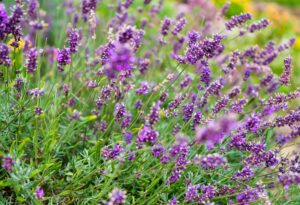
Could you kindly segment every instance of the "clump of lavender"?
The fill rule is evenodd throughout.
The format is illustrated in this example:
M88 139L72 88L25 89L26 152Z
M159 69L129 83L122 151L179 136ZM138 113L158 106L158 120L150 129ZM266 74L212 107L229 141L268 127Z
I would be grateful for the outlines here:
M292 57L285 57L285 51L292 48L295 43L295 37L281 43L259 39L259 45L251 45L248 34L254 35L271 24L266 18L252 23L252 16L247 13L225 19L229 6L227 2L219 12L210 1L190 0L184 8L188 11L175 15L176 9L164 9L164 1L136 1L82 0L78 3L72 0L58 1L48 4L40 4L38 0L15 1L15 5L7 9L5 4L0 4L0 147L1 167L0 174L2 201L15 204L27 203L32 204L41 203L116 204L269 204L280 204L295 201L300 185L300 161L298 149L284 156L285 147L296 147L300 132L300 109L297 104L300 94L300 89L295 88L292 79ZM282 74L278 75L273 72L274 60L284 58ZM199 4L201 10L199 18L197 11ZM54 10L63 4L63 9ZM58 72L54 65L57 60ZM165 10L172 15L166 16Z
M24 13L22 9L19 5L15 5L12 9L12 13L9 17L5 26L5 33L8 34L12 34L14 37L15 41L19 41L22 35L21 30L21 24L20 26Z

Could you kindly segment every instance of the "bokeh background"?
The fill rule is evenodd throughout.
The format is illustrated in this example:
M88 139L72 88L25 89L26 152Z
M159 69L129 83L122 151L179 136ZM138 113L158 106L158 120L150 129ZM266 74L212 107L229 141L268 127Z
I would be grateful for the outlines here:
M253 42L263 47L271 39L277 44L282 43L293 37L297 39L293 50L288 51L293 58L294 69L293 72L294 76L292 80L293 84L292 89L300 85L299 75L300 76L300 51L300 0L164 0L165 7L164 8L160 15L173 17L182 12L188 12L190 18L201 18L202 14L205 18L209 17L209 13L217 12L226 2L230 2L231 6L226 14L226 18L245 12L249 12L253 15L255 20L266 18L270 20L272 27L252 36L247 36L247 38L239 39L235 39L236 43L241 47L249 45L253 45ZM45 12L53 16L67 15L61 5L69 1L80 2L80 0L39 0L41 8L49 8ZM284 54L281 59L280 56L276 61L271 64L273 70L276 74L280 74L283 69L282 64ZM102 12L102 16L107 16L108 10L106 5L103 9L99 8L98 12ZM195 29L200 26L201 21L193 21L194 19L188 22L194 22ZM2 0L8 6L13 4L14 0ZM221 23L216 25L215 31L217 32L221 30L217 28L224 25ZM61 22L53 22L53 26L61 26ZM53 38L57 38L58 33L52 34ZM120 0L111 0L112 4ZM136 3L143 0L135 0ZM234 48L237 45L232 44ZM152 0L156 2L160 0ZM139 9L137 5L135 9Z

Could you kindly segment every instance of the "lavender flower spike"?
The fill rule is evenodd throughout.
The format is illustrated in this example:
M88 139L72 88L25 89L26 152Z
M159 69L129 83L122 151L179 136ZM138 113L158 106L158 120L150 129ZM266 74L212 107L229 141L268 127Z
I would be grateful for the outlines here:
M166 16L162 22L161 33L164 37L165 36L167 35L170 28L171 22L172 21L168 18Z
M35 72L37 67L37 63L38 51L37 52L36 48L32 48L27 52L26 57L27 55L26 64L26 68L28 73L33 73Z
M251 20L252 18L251 14L247 13L243 14L235 16L234 16L229 20L225 23L225 26L227 30L232 30L232 29L241 25L245 23L247 20Z
M262 19L260 22L252 24L247 27L247 29L250 33L254 33L254 32L262 29L267 27L269 25L269 21L266 19Z
M282 84L287 85L288 85L290 80L292 68L292 61L291 57L288 57L284 59L284 71L281 75L279 80Z

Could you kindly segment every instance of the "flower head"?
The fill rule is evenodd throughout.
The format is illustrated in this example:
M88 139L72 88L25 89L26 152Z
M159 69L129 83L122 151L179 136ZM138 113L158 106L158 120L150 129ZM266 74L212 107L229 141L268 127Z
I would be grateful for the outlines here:
M109 195L109 201L105 204L110 205L116 205L125 204L126 198L126 191L120 190L122 189L114 188L110 194Z

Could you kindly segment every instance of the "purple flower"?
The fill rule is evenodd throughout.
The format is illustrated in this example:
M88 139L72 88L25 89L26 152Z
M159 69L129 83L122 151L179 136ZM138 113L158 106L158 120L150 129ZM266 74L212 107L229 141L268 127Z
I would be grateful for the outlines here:
M238 88L234 88L233 91L232 89L228 95L228 98L231 99L232 99L237 96L241 93L241 90Z
M107 127L107 125L106 121L101 121L99 124L100 129L103 133L106 129Z
M180 87L183 88L187 87L192 83L192 79L188 74L181 83L180 81Z
M294 43L295 45L296 39L295 38L291 38L288 42L284 43L278 47L278 52L283 52L283 51L293 47Z
M117 158L124 150L118 142L114 147L115 148L110 149L110 148L106 146L102 151L102 156L107 160L113 159L117 159Z
M76 53L78 49L79 39L80 41L79 37L80 39L79 31L78 33L77 29L72 29L69 33L69 42L70 52L72 53Z
M142 129L138 132L138 136L137 139L138 143L145 143L149 142L153 144L157 140L158 136L158 132L154 130L153 130L149 127L144 125Z
M142 73L140 74L145 74L148 69L150 62L151 61L147 58L145 59L140 59L139 62L139 71Z
M197 43L199 39L199 37L200 37L198 32L194 31L190 31L188 34L188 46L191 47Z
M165 152L165 148L160 144L155 144L152 148L152 155L155 157L159 157Z
M89 16L91 13L91 12L96 10L97 2L97 0L82 0L81 7L81 14L82 16L84 21L87 21Z
M132 116L130 113L125 113L125 115L120 125L121 128L125 129L126 128L131 124Z
M222 88L224 85L223 79L221 79L223 78L219 79L216 81L210 84L206 91L205 90L204 97L206 98L211 95L219 96L220 94L220 92Z
M39 116L39 114L40 116L43 112L42 108L38 107L36 107L35 110L35 114Z
M117 103L115 106L114 116L117 121L119 121L125 116L126 112L125 106L123 104Z
M171 184L175 183L179 178L180 178L181 174L182 171L179 169L174 169L172 172L171 176L168 178L168 183Z
M22 78L16 78L15 81L14 88L18 90L19 91L20 91L23 84L24 83Z
M247 119L245 123L245 127L248 131L255 132L260 126L262 122L262 121L258 115L257 114L253 114L252 116Z
M270 84L274 78L274 75L272 74L270 74L266 76L260 81L260 85L262 86L266 86Z
M115 187L109 195L109 201L105 204L110 205L116 205L125 204L126 200L126 191L122 191L121 189L116 188Z
M106 75L110 78L115 78L117 73L121 71L129 71L132 69L135 59L133 53L133 52L130 47L129 47L125 44L117 44L115 48L110 50L109 58L108 59L107 64L104 66L106 67L105 71Z
M144 4L146 5L151 3L152 0L144 0Z
M205 143L208 148L213 148L215 144L219 143L222 139L223 139L224 135L221 131L217 130L218 126L216 123L212 122L211 122L205 127L197 128L196 130L196 134L195 139L196 143L201 144Z
M222 109L226 107L226 106L229 102L229 99L227 97L223 97L222 99L221 97L221 100L217 102L218 103L214 106L213 111L215 113L219 113Z
M192 202L196 200L198 196L198 190L200 187L200 185L199 184L192 186L194 185L190 184L187 189L186 193L185 194L185 200L188 202Z
M144 104L140 101L137 101L135 104L135 108L138 109L142 107L143 105Z
M142 82L141 81L140 86L139 88L135 90L136 94L140 95L144 95L148 94L149 89L150 87L148 83L146 82Z
M37 52L36 48L31 48L26 54L26 68L28 73L34 73L36 71L37 67L37 63L38 51Z
M289 143L291 140L292 142L293 137L290 135L285 135L281 134L276 137L276 142L282 146Z
M180 18L176 23L173 30L172 29L172 34L176 36L177 34L181 32L186 23L186 19L184 18Z
M172 132L174 136L175 135L178 133L180 133L178 132L182 129L181 128L180 124L176 124L173 128Z
M128 158L129 161L133 161L136 157L137 156L136 152L134 152L130 150L127 152Z
M295 153L294 152L293 157L288 158L284 158L280 161L282 161L282 165L278 168L279 172L278 176L278 180L284 187L287 191L289 188L289 186L293 184L298 185L300 184L300 166L299 153Z
M232 103L232 105L230 107L230 111L236 113L241 113L243 110L243 108L247 102L246 99L240 99L242 100L238 100L237 102Z
M23 15L23 11L21 7L15 5L13 8L12 15L9 17L5 27L5 31L7 34L11 33L14 37L16 41L19 41L21 36L21 30L20 26Z
M64 84L62 88L63 88L63 91L66 96L67 96L70 90L69 86L66 84Z
M152 126L157 123L159 119L159 115L161 102L159 101L153 105L150 112L149 117L149 124Z
M194 130L198 125L199 125L202 118L202 112L198 111L196 111L194 115L193 124L192 126Z
M4 156L2 160L2 168L4 168L7 172L11 172L13 168L13 166L15 163L15 162L11 157L5 156Z
M11 62L10 58L9 57L9 47L6 45L1 43L0 46L0 65L10 66Z
M68 106L72 107L75 103L76 101L74 97L71 97L68 102Z
M236 198L239 203L245 205L249 205L250 203L250 202L254 201L259 198L258 194L258 190L254 189L252 189L249 187L245 189L244 189L242 193L238 194Z
M201 188L202 194L201 198L205 200L205 199L209 199L213 198L216 193L217 189L216 191L216 188L210 185L202 185Z
M267 19L263 19L257 23L252 24L247 27L247 29L250 33L254 33L254 32L262 29L267 27L269 25L269 21Z
M198 164L202 167L206 169L215 169L220 166L224 164L225 164L226 161L224 157L216 153L217 154L208 154L207 156L199 158L200 157L197 157L194 159L196 164Z
M225 16L225 15L227 12L229 8L231 3L230 2L226 2L221 9L220 14L220 16Z
M132 133L130 131L126 131L124 134L126 144L130 144L132 141Z
M38 11L39 3L37 0L29 0L28 4L28 8L27 12L29 16L31 19L32 20L36 20L38 15Z
M44 191L41 187L37 186L35 191L36 195L36 197L38 200L42 200L44 197Z
M161 31L161 33L164 37L165 36L167 35L171 25L171 20L167 17L166 16L162 22Z
M179 204L179 203L175 195L173 198L168 201L168 205L175 205Z
M8 18L7 13L5 7L6 6L2 3L0 3L0 40L3 40L5 37L5 29Z
M57 53L57 59L59 66L59 71L63 72L61 71L65 70L63 68L63 66L67 65L71 63L71 55L70 48L62 48L64 49L59 49Z
M186 124L191 118L194 110L194 106L191 102L190 104L187 104L183 106L183 120Z
M144 31L140 29L136 29L135 27L129 26L128 25L123 27L119 30L118 34L118 39L119 43L124 44L128 44L133 51L136 51L140 46L144 35Z
M289 58L285 58L284 61L284 71L281 75L279 79L280 82L285 85L288 85L289 81L290 81L292 66L291 67L292 61L291 57L287 57Z
M168 108L169 110L173 110L177 108L177 106L178 108L182 100L180 95L177 94L175 97L175 99L169 103Z
M133 3L133 0L125 0L125 2L123 4L124 7L128 9Z
M165 164L169 162L170 158L167 154L163 154L161 158L160 157L160 162L163 164Z
M239 180L244 181L249 179L254 176L255 172L248 167L247 166L242 169L242 170L235 173L234 174L232 178L232 179L237 180L235 179Z
M251 14L247 13L243 14L231 17L231 19L226 22L225 25L227 30L231 30L236 27L241 25L247 21L247 20L251 20L252 18Z
M44 90L43 89L33 88L35 89L31 89L27 91L27 94L31 96L32 96L33 99L36 98L40 97L44 95Z
M87 85L88 88L95 88L99 85L98 84L95 80L89 80L86 85Z

